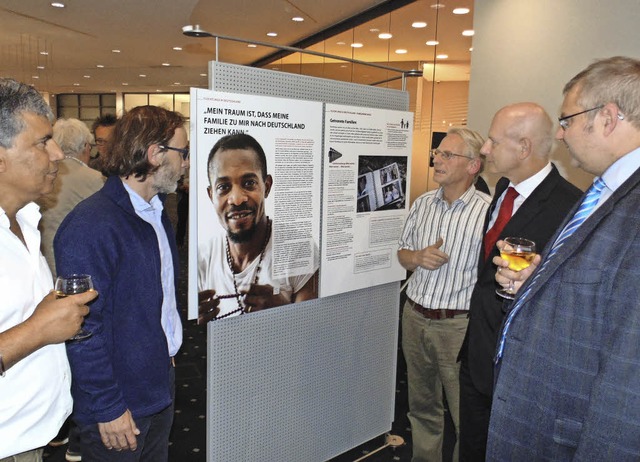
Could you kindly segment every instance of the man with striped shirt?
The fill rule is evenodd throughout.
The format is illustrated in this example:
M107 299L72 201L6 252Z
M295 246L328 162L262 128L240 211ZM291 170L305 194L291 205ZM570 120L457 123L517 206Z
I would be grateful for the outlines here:
M402 323L403 336L402 345L408 371L409 417L412 427L413 461L441 462L444 419L443 387L457 434L459 425L459 366L457 358L467 327L467 316L471 294L476 280L484 217L490 202L489 196L476 190L473 184L483 162L479 152L484 140L480 135L466 128L451 128L437 149L431 152L434 168L434 180L441 186L436 190L425 193L414 202L399 242L398 258L403 267L413 272L409 281ZM456 443L454 460L458 460Z

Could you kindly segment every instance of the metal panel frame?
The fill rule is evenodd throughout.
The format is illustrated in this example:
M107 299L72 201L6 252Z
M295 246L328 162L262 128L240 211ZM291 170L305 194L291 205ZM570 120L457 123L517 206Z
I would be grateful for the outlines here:
M389 431L394 417L400 282L396 282L369 288L208 324L207 374L207 461L324 461ZM369 107L408 110L409 96L404 92L216 62L210 62L210 86L211 90L309 100Z

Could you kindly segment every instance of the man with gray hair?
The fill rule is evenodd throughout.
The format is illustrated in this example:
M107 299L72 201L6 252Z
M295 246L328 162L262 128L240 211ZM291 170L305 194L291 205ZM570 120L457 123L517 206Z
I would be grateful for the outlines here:
M439 189L422 194L412 206L399 243L398 258L404 268L413 272L409 281L402 319L402 345L408 371L409 417L412 429L413 455L412 462L441 462L444 427L444 409L443 388L457 434L459 427L459 368L457 357L465 334L470 297L476 280L477 264L482 237L482 223L491 198L487 194L477 191L473 184L483 162L479 152L484 140L480 135L466 128L452 128L431 155L434 167L434 180L440 185ZM457 443L453 460L457 460Z
M52 193L45 196L39 201L42 214L42 250L53 274L56 275L53 247L53 239L61 222L72 209L81 201L99 190L104 184L105 178L97 171L88 167L93 137L87 126L79 119L58 119L53 127L53 139L61 148L65 156L64 160L58 164L58 177Z
M40 215L35 201L52 190L63 153L52 138L52 112L39 93L33 88L10 79L0 79L0 397L0 461L42 461L42 447L53 438L71 411L70 381L71 377L64 342L79 331L84 317L89 311L85 304L95 298L97 293L92 291L59 299L55 298L51 273L40 251L40 234L37 228Z
M496 294L495 269L491 259L499 253L495 243L506 236L521 237L534 241L540 252L580 195L580 191L564 179L550 162L549 157L553 142L553 123L544 109L537 104L526 102L506 106L496 113L490 126L488 138L480 151L486 156L488 171L502 175L496 186L496 191L482 228L484 237L478 263L478 278L471 296L469 325L461 353L460 390L460 461L484 461L493 387L493 360L498 334L503 318L503 299Z
M576 164L595 177L592 185L559 227L542 256L537 256L530 267L518 273L508 270L505 261L497 257L493 260L502 269L495 279L502 285L514 279L519 295L510 307L499 340L496 357L496 380L487 451L488 460L551 460L640 461L640 230L640 60L624 57L614 57L597 61L578 74L565 86L556 138L564 143Z

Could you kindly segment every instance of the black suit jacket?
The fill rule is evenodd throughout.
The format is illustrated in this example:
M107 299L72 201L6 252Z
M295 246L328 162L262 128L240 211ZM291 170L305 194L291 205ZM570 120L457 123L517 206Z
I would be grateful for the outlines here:
M477 390L490 397L493 389L493 360L504 315L503 306L503 299L495 294L497 286L494 279L496 268L491 259L499 253L495 245L486 261L484 259L484 242L479 257L478 278L471 297L468 330L462 347L461 356L467 360L472 381ZM562 177L554 165L552 170L515 213L500 234L499 240L509 236L528 238L536 243L537 253L541 254L545 246L569 211L581 196L582 192ZM497 183L494 197L485 217L484 229L485 233L497 201L509 184L509 180L503 177Z

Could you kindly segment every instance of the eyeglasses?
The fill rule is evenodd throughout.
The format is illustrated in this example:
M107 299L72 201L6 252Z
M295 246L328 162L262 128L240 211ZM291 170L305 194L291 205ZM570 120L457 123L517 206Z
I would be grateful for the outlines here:
M559 125L561 126L563 130L567 130L570 125L570 119L576 116L596 110L598 110L604 107L604 105L601 105L585 110L572 114L562 117L558 118Z
M471 158L463 155L457 154L447 151L441 151L437 149L434 149L430 151L430 160L434 160L436 155L439 155L442 159L446 160L450 160L453 157L460 157L468 159L473 159Z
M93 146L102 146L106 145L108 141L104 139L98 138L96 139L95 140L95 145Z
M186 161L189 157L190 152L188 147L186 148L177 148L163 145L159 145L159 148L163 150L172 150L178 152L182 155L183 161Z

